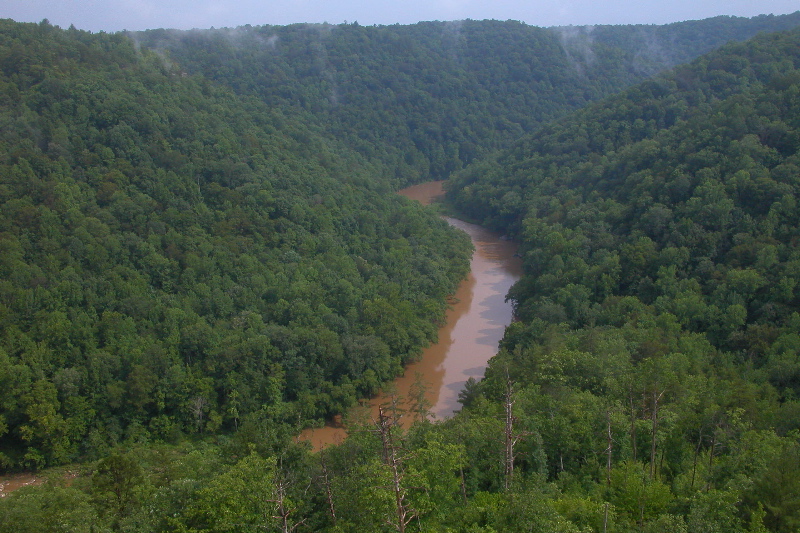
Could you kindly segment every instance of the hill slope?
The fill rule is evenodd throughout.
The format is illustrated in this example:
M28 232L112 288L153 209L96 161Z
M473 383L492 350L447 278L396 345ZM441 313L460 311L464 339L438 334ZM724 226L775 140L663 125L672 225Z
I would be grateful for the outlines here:
M229 85L238 93L256 95L270 106L301 111L330 135L362 153L398 185L443 178L551 120L643 80L660 71L692 59L732 40L745 40L759 32L787 29L800 25L800 12L791 15L756 17L752 19L724 17L659 26L618 26L539 28L511 21L426 22L408 26L310 25L240 27L235 29L186 31L155 30L132 35L142 45L164 52L186 70Z
M300 121L203 79L183 77L153 53L137 50L126 36L97 34L5 22L0 33L0 144L0 372L2 376L0 442L4 466L41 466L96 452L132 433L169 440L184 432L212 432L260 417L275 421L312 419L341 411L397 373L403 364L434 337L447 298L468 268L469 240L371 177L369 163L319 136Z
M658 284L661 268L676 268L675 275L700 281L702 291L708 296L729 270L753 269L765 245L777 254L760 275L770 274L759 288L775 287L785 273L779 265L792 262L794 181L799 140L796 110L798 32L760 36L748 43L731 45L561 121L545 127L506 152L458 175L451 184L451 197L464 212L521 236L528 250L528 281L516 289L522 317L539 304L526 298L535 292L552 299L552 292L574 282L591 288L588 300L600 303L606 296L639 295L649 304L662 292L640 286L645 277ZM777 310L775 297L763 293L761 303L747 301L752 320L760 315L760 306L771 301L772 317L786 314ZM555 255L572 263L556 267ZM744 300L756 297L754 287ZM649 260L640 256L646 248ZM586 323L574 316L575 324Z
M680 514L690 530L712 523L729 523L724 529L744 528L751 519L773 531L793 531L798 516L788 502L799 494L796 485L784 483L781 495L767 489L778 468L795 477L800 384L798 262L798 195L800 191L800 31L794 30L732 44L545 127L494 158L469 168L453 179L449 193L458 207L520 238L526 273L511 292L520 320L511 326L482 383L472 385L463 396L467 418L501 410L509 382L514 384L517 420L543 439L539 448L532 444L529 470L545 469L551 479L591 479L627 525L666 522L668 513ZM738 502L738 510L711 512L698 487L717 498ZM643 490L639 510L624 494ZM772 458L764 463L750 459L750 454ZM631 489L639 474L643 485Z

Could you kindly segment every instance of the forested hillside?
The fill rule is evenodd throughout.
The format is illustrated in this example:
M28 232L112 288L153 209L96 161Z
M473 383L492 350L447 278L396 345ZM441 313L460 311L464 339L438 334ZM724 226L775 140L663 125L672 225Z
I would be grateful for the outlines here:
M793 533L800 529L800 305L797 202L800 188L800 30L765 34L718 49L569 115L572 110L718 45L779 24L796 25L798 14L789 17L723 18L659 27L540 29L499 22L426 23L409 27L302 26L106 35L2 21L0 40L0 455L4 470L73 463L68 470L49 469L42 486L24 488L0 500L0 531L175 531L663 533ZM316 454L291 437L309 420L340 412L390 377L434 335L448 295L466 270L469 243L430 213L393 194L399 184L451 173L448 198L461 213L518 239L526 273L510 294L518 313L481 382L467 382L460 413L442 422L427 421L424 401L394 402L374 422L350 413L346 441ZM403 416L421 419L407 430L398 423Z
M448 296L468 269L469 240L371 177L369 164L345 149L322 139L299 120L200 78L185 78L154 53L136 49L127 37L3 22L0 43L2 147L0 151L0 377L0 461L3 467L39 467L99 454L124 438L174 440L182 434L214 433L265 420L275 425L291 421L290 433L307 421L344 411L358 398L371 394L434 337Z
M529 432L524 468L543 473L565 492L552 503L580 523L599 523L600 505L610 504L616 524L652 531L762 531L798 530L800 403L800 319L797 286L800 168L800 31L759 36L744 44L733 44L550 125L494 158L466 170L452 180L450 196L459 208L490 225L509 231L520 239L526 275L511 291L520 321L511 326L484 380L464 393L466 419L498 413L512 385L516 420Z
M681 296L681 308L663 307L677 316L682 326L709 334L717 346L725 346L732 332L745 323L784 321L794 312L793 273L798 150L797 94L800 32L759 36L747 44L731 45L544 128L506 152L458 175L451 184L451 196L458 207L469 215L519 236L525 247L527 279L513 290L520 318L531 320L537 316L548 322L580 327L603 320L601 307L606 298L633 297L648 305ZM733 321L726 328L715 318Z
M230 85L237 93L255 95L272 106L302 110L313 115L325 132L361 152L399 186L434 179L444 179L457 170L528 133L544 123L643 80L660 71L692 59L732 40L746 40L758 32L788 29L800 24L800 12L791 15L744 18L724 17L659 26L618 26L539 28L512 21L425 22L407 26L315 25L263 26L187 31L154 30L131 35L143 45L163 52L184 69Z

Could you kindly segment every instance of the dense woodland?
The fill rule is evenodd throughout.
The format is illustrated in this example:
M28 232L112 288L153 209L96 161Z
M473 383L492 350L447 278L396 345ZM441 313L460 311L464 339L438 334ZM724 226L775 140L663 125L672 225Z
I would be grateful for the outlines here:
M286 26L249 26L233 29L180 31L160 30L132 33L131 38L177 62L187 73L200 74L232 87L237 93L254 95L273 106L310 113L323 130L379 165L380 174L398 186L449 177L451 173L514 141L548 121L643 80L660 71L692 59L732 40L745 40L759 32L788 29L800 24L800 12L792 15L745 18L722 17L661 26L616 26L539 28L512 21L425 22L406 26L380 26L305 24Z
M539 29L512 22L470 21L387 27L308 25L203 31L97 34L3 20L0 43L0 455L4 470L44 469L47 482L0 499L1 531L210 531L697 532L794 532L800 528L800 305L797 198L800 188L800 30L750 36L800 24L799 14L783 17L721 18L663 26ZM461 397L463 410L450 420L431 422L420 400L388 405L377 422L351 410L348 440L317 454L292 438L299 428L350 408L358 398L372 393L435 336L447 298L466 271L470 243L431 213L392 193L402 183L449 176L449 201L462 214L519 240L526 274L510 293L517 315L481 382L469 382ZM395 424L401 416L420 419L408 431Z
M371 394L435 336L447 298L466 271L470 243L434 216L368 179L370 166L353 155L340 156L336 146L260 102L239 98L218 85L170 72L156 54L140 51L123 35L97 35L5 23L2 68L9 73L3 86L0 292L2 392L1 459L4 467L35 468L99 454L123 439L173 440L182 433L217 433L266 420L296 425L344 411L359 397Z

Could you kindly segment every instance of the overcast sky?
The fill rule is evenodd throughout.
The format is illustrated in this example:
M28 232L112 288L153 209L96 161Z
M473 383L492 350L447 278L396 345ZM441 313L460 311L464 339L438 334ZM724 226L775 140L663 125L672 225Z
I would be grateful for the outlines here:
M519 20L535 26L604 24L658 24L726 15L751 17L760 14L785 14L800 10L800 2L793 0L397 0L390 1L379 0L0 0L0 18L9 18L22 22L38 22L46 18L53 24L66 28L73 24L79 29L99 31L139 30L157 28L174 28L183 29L272 24L281 25L304 22L328 22L332 24L357 21L361 24L409 24L421 21L475 19Z

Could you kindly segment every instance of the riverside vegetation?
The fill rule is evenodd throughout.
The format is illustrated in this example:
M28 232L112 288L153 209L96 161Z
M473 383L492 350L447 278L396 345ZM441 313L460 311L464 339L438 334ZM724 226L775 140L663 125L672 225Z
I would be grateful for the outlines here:
M783 17L721 18L663 26L539 29L512 22L472 21L381 27L306 25L183 32L96 34L42 24L0 22L0 459L5 470L49 468L49 481L0 499L0 529L11 531L293 531L792 532L800 528L800 316L798 312L797 194L800 183L800 34L797 14ZM518 314L481 382L468 382L455 417L433 424L422 402L389 405L374 423L353 418L346 442L314 455L291 438L301 427L350 408L357 398L372 394L434 337L447 300L468 267L469 242L430 212L392 193L403 184L447 176L450 202L462 213L519 240L526 273L510 294ZM395 423L404 410L421 420L406 431ZM57 467L68 463L83 473L67 484Z

